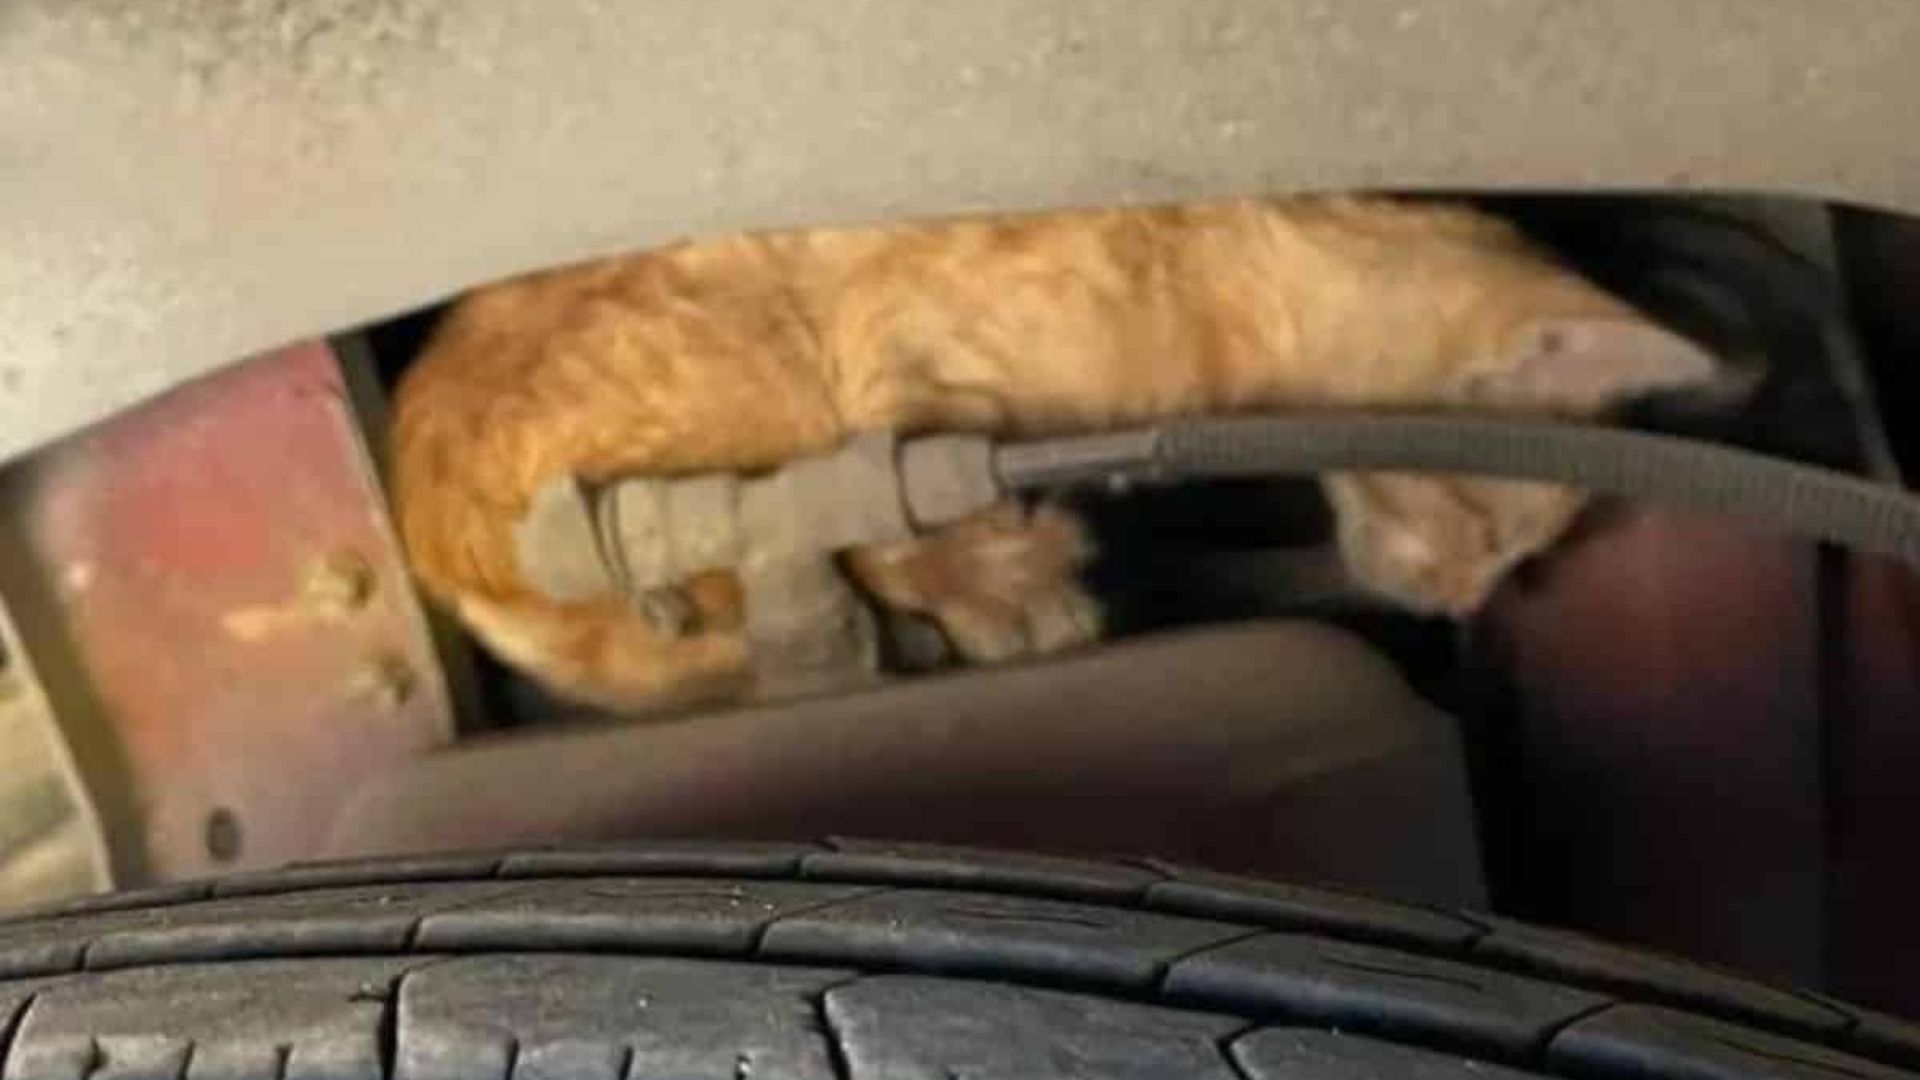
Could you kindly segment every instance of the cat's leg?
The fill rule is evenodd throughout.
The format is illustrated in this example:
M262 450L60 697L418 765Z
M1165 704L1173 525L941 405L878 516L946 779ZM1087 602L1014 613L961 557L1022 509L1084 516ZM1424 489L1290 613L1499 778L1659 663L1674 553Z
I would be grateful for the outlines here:
M1576 491L1540 483L1389 473L1338 473L1323 478L1323 487L1336 514L1339 545L1347 571L1358 585L1419 612L1465 617L1482 608L1514 565L1547 549L1577 519L1586 499Z
M1079 584L1078 573L1091 553L1081 522L1059 507L1043 506L1031 514L1017 503L1007 502L918 539L861 547L848 553L846 564L856 580L881 603L894 609L929 616L941 625L956 650L969 661L988 662L1052 653L1095 640L1101 631L1098 605Z

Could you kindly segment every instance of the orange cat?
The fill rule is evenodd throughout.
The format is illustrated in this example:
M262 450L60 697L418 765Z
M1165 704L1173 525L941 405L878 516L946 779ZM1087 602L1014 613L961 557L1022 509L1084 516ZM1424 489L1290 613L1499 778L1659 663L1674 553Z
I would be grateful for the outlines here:
M1136 424L1175 414L1259 409L1389 406L1588 415L1627 392L1709 378L1712 361L1534 250L1506 226L1464 209L1373 200L1310 198L742 236L556 270L480 289L455 306L399 389L393 437L398 522L420 580L496 652L568 696L625 710L722 696L751 684L737 584L725 573L686 583L701 631L667 638L619 598L563 607L533 594L517 580L510 529L542 481L569 472L591 483L624 474L760 469L827 448L862 430L1066 433ZM1068 646L1097 634L1097 612L1075 581L1084 548L1075 523L1056 512L1029 520L1010 506L926 538L853 553L848 566L880 603L931 615L969 657L993 659ZM1419 610L1469 613L1513 563L1553 542L1580 508L1580 496L1551 486L1411 476L1329 476L1343 554L1356 580Z

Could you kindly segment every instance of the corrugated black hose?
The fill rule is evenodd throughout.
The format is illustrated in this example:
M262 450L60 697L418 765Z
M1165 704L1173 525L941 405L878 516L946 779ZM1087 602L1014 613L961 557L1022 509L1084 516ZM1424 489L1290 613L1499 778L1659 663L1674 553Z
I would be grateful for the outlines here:
M1920 562L1920 499L1902 489L1832 470L1706 442L1613 427L1542 421L1423 415L1318 415L1251 416L1179 420L1132 431L1001 444L994 451L993 465L1001 486L1018 491L1086 484L1158 483L1185 479L1308 475L1337 469L1453 473L1554 482L1603 494L1742 516L1795 535Z

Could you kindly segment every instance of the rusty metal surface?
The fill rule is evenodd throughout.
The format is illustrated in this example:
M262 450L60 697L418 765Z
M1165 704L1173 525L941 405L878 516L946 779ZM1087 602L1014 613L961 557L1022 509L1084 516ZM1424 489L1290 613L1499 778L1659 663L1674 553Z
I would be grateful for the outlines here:
M348 856L668 836L776 839L840 834L1104 855L1133 854L1339 885L1431 904L1484 906L1484 887L1456 724L1412 693L1385 658L1351 635L1311 623L1264 620L1140 637L1035 663L968 669L845 695L720 711L691 722L537 727L423 756L363 784L336 825L330 855Z
M97 756L118 766L106 783L124 787L120 863L132 877L165 880L306 857L323 838L340 794L369 773L451 737L448 698L335 357L324 344L308 343L250 361L47 449L6 474L0 504L18 561L8 578L38 617L22 626L31 649L53 653L70 674L56 701L111 746Z
M1831 748L1836 794L1834 807L1833 992L1911 1016L1920 1016L1920 984L1910 974L1920 967L1920 863L1914 859L1913 823L1920 820L1920 621L1920 578L1912 569L1881 559L1857 558L1848 566L1843 666L1837 689L1836 734ZM1879 380L1880 399L1891 421L1890 433L1910 477L1920 468L1920 431L1908 419L1920 405L1920 313L1912 302L1920 293L1920 221L1850 210L1840 216L1840 232L1855 311Z
M102 890L111 884L106 848L98 817L63 740L45 690L0 596L0 911Z
M1920 1016L1920 988L1911 975L1920 965L1920 931L1913 916L1920 911L1920 866L1914 859L1913 823L1920 820L1920 645L1920 579L1908 568L1883 559L1855 558L1846 575L1846 632L1838 662L1836 733L1830 749L1833 797L1832 990L1837 994L1911 1016Z
M1626 510L1556 556L1530 586L1505 593L1485 621L1490 646L1510 665L1518 707L1518 754L1508 781L1519 789L1509 820L1520 885L1503 905L1510 913L1810 984L1819 982L1824 964L1825 850L1820 722L1820 622L1815 550L1720 519Z

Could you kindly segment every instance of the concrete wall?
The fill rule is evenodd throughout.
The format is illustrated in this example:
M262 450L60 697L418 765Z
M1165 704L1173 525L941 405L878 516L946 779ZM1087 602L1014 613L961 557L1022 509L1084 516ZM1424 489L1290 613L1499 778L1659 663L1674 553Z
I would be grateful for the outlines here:
M983 209L1192 198L1258 191L1364 187L1729 188L1795 192L1919 209L1920 6L1908 0L964 0L646 0L222 0L5 0L0 5L0 461L246 353L429 302L469 284L556 262L717 230Z

